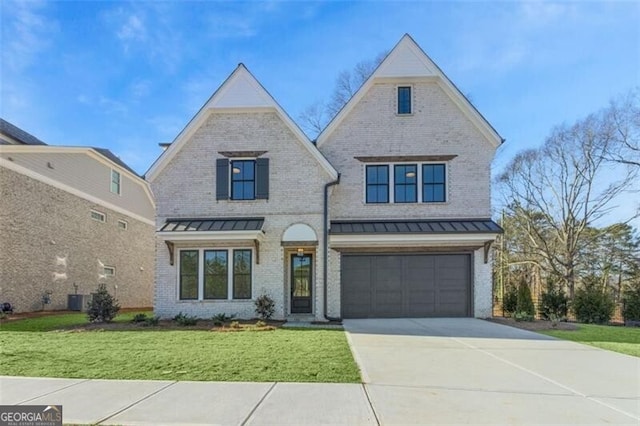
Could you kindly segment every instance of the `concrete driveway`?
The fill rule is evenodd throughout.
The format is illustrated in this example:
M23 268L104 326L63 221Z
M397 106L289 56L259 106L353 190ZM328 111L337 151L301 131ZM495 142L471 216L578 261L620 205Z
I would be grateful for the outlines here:
M380 424L604 424L640 424L640 359L575 343L558 340L534 333L480 320L465 319L372 319L344 321L352 349L363 374L365 390Z

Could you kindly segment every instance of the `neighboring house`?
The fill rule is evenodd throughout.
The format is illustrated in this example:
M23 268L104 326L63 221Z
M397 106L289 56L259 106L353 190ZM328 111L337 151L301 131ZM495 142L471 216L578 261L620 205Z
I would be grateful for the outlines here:
M276 318L351 318L370 317L491 316L492 301L490 244L502 229L490 219L490 165L501 137L407 34L316 140L315 147L241 63L152 166L146 176L156 197L157 255L154 309L164 318L182 312L206 318L220 312L254 317L254 300L263 293L276 300Z
M148 183L108 150L99 148L50 146L4 120L0 122L0 302L10 302L18 313L46 309L68 309L68 294L87 295L95 291L99 283L105 283L109 292L117 297L122 307L143 307L152 305L154 253L154 205Z

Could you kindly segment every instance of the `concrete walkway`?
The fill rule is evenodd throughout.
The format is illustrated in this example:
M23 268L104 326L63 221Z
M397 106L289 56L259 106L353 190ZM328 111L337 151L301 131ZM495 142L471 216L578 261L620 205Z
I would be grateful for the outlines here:
M362 370L365 388L377 418L381 424L619 424L640 425L640 359L575 343L558 340L538 334L476 319L394 319L390 320L346 320L345 325L353 352Z
M248 383L222 382L128 381L0 377L0 405L28 404L41 405L63 405L64 423L119 425L247 425L252 424L275 425L336 424L342 425L443 424L640 424L640 359L548 337L484 321L471 319L395 319L391 320L347 320L345 326L353 352L363 371L364 384Z

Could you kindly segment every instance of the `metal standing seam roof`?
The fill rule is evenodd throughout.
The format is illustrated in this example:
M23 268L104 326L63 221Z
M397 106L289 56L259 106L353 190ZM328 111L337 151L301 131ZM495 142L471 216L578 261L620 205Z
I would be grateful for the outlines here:
M365 234L388 233L406 234L419 233L502 233L503 229L491 219L463 219L461 220L407 220L409 221L395 220L363 221L331 221L330 234Z
M264 223L264 218L176 218L174 219L167 219L165 223L159 231L162 232L191 232L240 231L261 231Z

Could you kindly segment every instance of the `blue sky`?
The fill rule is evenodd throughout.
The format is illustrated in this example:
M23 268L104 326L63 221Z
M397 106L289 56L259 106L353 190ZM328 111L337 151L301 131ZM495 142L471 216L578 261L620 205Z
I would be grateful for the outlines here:
M507 141L499 151L495 165L496 171L521 149L539 145L554 125L572 122L607 105L610 99L640 84L640 2L336 2L230 2L6 1L1 1L2 57L0 99L1 116L50 144L106 146L140 173L144 173L159 154L158 142L170 142L240 61L244 63L295 120L307 105L329 98L338 73L393 47L405 32L410 34L477 107Z

